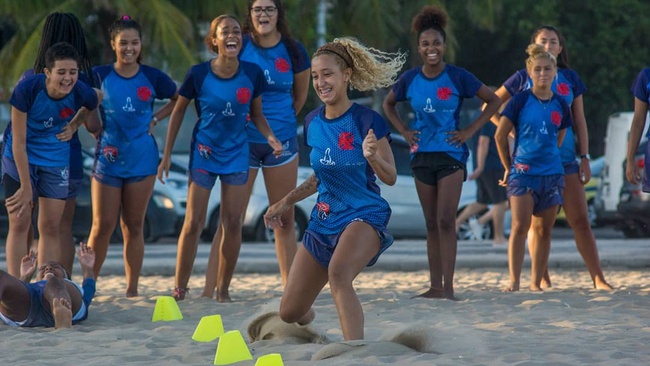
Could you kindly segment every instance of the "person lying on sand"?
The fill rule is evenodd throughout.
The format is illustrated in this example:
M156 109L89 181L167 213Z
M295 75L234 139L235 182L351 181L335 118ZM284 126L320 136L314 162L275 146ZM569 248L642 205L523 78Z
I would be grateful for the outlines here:
M36 253L32 252L24 257L21 262L20 279L13 277L4 271L0 270L0 319L9 326L32 327L40 327L70 328L75 324L87 318L89 305L95 293L95 281L93 269L95 261L95 252L82 242L78 251L78 259L82 269L83 280L82 287L69 280L69 275L61 264L51 260L38 267L37 282L30 283L32 277L36 270Z

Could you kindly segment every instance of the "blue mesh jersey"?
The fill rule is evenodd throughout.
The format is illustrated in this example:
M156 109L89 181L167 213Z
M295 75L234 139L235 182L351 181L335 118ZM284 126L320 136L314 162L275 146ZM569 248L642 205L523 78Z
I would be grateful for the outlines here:
M366 107L354 103L343 115L335 119L327 119L324 114L325 108L321 107L311 112L306 118L304 128L306 138L305 144L311 147L310 162L318 181L318 202L312 211L308 229L321 234L337 234L354 219L361 219L380 229L385 229L391 214L391 210L386 200L381 197L375 174L363 155L362 143L370 128L372 128L378 140L384 137L390 138L390 131L384 119L376 112Z
M249 147L246 126L250 109L251 101L259 96L264 91L265 83L262 71L258 66L244 61L240 61L239 68L233 76L227 79L220 78L211 69L211 63L209 61L194 66L189 70L182 85L179 90L179 94L188 99L196 99L195 105L199 119L194 127L190 159L190 169L200 169L217 174L230 174L249 170Z
M70 145L68 141L62 142L55 136L70 122L81 107L85 107L90 110L96 109L98 102L97 94L93 89L83 82L76 82L70 93L61 99L54 99L49 96L46 89L46 76L42 74L37 74L25 78L16 86L10 99L10 104L18 110L27 114L27 124L26 145L29 164L46 167L56 167L69 166L70 160ZM13 159L12 146L12 130L8 128L4 137L5 144L4 155Z
M137 74L129 78L123 77L116 72L112 64L93 68L93 75L95 79L95 85L99 85L103 93L103 98L100 108L103 124L103 129L97 145L94 172L121 178L126 178L156 174L159 161L159 153L154 137L149 134L149 127L153 114L154 99L161 99L170 98L176 94L176 85L171 78L156 68L141 64Z
M299 64L293 65L291 54L283 40L271 48L265 48L255 45L252 41L250 35L245 35L239 59L258 65L263 71L267 86L266 90L262 96L263 113L275 135L281 141L285 141L296 136L297 120L292 98L294 75L310 68L310 61L305 49L300 43L295 42L297 55L293 55L293 59L299 60ZM267 143L266 139L253 124L248 124L247 129L249 141L256 143Z
M496 126L492 123L486 123L479 132L479 135L488 137L490 139L489 144L487 155L485 161L484 170L501 170L502 166L496 145L496 142L494 136L496 132Z
M515 143L510 176L514 177L521 174L541 176L564 174L564 170L560 155L560 150L557 145L558 130L570 127L572 123L571 114L569 107L564 100L554 94L550 100L542 101L535 96L529 89L513 96L501 115L506 117L513 123L515 131Z
M587 90L577 73L573 70L566 68L559 68L556 77L553 82L551 88L554 94L560 97L571 108L574 99L584 94ZM514 95L522 91L530 89L532 85L532 81L527 73L526 68L518 71L505 81L503 85L510 94ZM577 150L575 136L572 128L568 128L561 149L561 158L563 163L568 163L576 160Z
M634 96L640 100L646 103L650 103L650 68L646 68L642 70L636 78L632 87L631 90ZM650 131L649 129L646 135L650 138Z
M459 129L459 117L463 99L474 97L482 85L481 81L465 69L447 64L442 72L434 78L426 77L419 66L404 72L393 87L396 102L408 100L415 115L415 120L411 128L420 132L417 152L443 152L465 164L469 153L467 146L463 144L459 148L446 142L448 132Z

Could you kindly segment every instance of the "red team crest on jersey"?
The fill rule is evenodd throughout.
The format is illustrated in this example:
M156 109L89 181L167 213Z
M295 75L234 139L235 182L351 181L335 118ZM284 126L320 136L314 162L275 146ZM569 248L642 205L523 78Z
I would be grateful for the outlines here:
M522 174L528 172L530 167L528 164L518 163L515 166L516 173Z
M103 148L102 153L106 160L110 163L114 163L117 159L118 155L118 151L117 147L111 146L107 146Z
M437 99L440 100L449 100L453 92L451 88L447 87L441 87L437 89Z
M561 113L557 111L552 111L551 114L551 121L554 125L559 127L561 123L562 117Z
M209 159L211 154L211 149L209 146L198 143L198 151L200 156L204 159Z
M569 95L570 91L570 89L567 83L560 83L558 84L557 85L557 93L560 95L565 96Z
M330 213L330 205L324 202L318 202L316 205L317 210L319 219L323 220L327 219Z
M60 112L59 117L62 119L66 119L71 116L74 115L74 110L68 107L64 107Z
M353 150L354 148L353 144L354 142L354 136L352 133L348 132L342 132L339 134L338 141L338 145L339 149L344 150Z
M152 91L149 87L145 86L141 86L136 89L138 99L142 101L149 101L152 95Z
M283 73L289 72L290 70L290 65L288 61L285 59L280 57L276 59L275 60L275 65L276 71Z
M237 102L240 104L248 104L251 98L251 92L250 88L242 87L244 88L239 88L236 90L236 94Z

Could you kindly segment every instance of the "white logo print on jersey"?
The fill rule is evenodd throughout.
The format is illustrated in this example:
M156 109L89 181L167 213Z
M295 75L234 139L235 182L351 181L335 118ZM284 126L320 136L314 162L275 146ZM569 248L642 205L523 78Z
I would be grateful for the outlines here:
M127 97L126 102L126 104L121 108L126 112L134 112L135 110L132 105L132 102L130 97Z
M230 102L227 102L226 107L224 111L222 111L222 114L227 117L234 117L235 115L232 110Z
M320 163L324 165L334 165L336 164L332 159L330 155L330 148L328 148L325 150L324 157L320 159Z
M53 119L51 116L48 120L43 122L45 128L49 128L53 126Z
M268 85L271 85L276 83L271 79L269 70L267 69L263 71Z
M546 123L547 122L543 121L543 126L540 130L540 133L543 134L547 135L548 133L548 131L546 127Z
M423 109L424 112L429 113L434 113L435 111L435 110L432 106L431 102L431 98L427 98L426 101L426 105Z

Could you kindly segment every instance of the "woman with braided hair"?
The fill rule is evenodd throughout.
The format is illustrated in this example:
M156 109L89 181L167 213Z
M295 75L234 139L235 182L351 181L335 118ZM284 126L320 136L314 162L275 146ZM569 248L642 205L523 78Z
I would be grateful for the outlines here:
M364 335L364 321L362 308L352 283L364 267L374 265L380 254L392 244L394 238L385 230L392 210L382 197L376 179L392 186L396 180L396 169L390 145L390 130L382 117L374 111L351 101L346 93L349 88L365 91L391 86L405 61L405 54L391 54L367 47L352 38L339 38L320 47L312 57L312 85L324 105L308 114L304 124L306 145L311 146L310 161L315 173L303 183L269 208L264 217L265 224L273 229L294 223L284 221L283 216L297 202L318 191L318 201L311 214L309 224L290 270L280 307L280 318L289 323L309 324L316 316L312 306L321 289L329 282L345 340L362 339Z
M412 28L417 34L418 50L424 64L403 73L383 103L384 111L393 125L406 139L411 146L411 163L416 187L423 210L427 228L427 249L430 273L430 288L417 297L456 299L454 295L453 282L457 249L457 239L455 229L455 215L457 211L463 182L466 177L466 163L469 153L465 142L481 129L500 105L499 99L490 89L465 69L448 64L443 60L446 48L446 34L447 14L443 9L433 6L425 6L413 19ZM466 128L459 129L459 116L463 99L477 96L487 104L482 113ZM408 101L416 116L413 125L408 128L397 112L396 104L402 101Z

